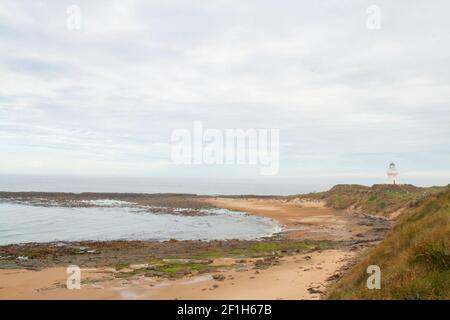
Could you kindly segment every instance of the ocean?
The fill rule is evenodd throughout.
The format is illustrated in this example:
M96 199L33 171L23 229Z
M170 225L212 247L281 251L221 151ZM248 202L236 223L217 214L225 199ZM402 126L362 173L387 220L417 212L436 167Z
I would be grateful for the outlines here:
M286 195L319 191L323 191L332 186L332 184L318 183L313 183L305 181L267 178L253 179L222 179L211 177L185 178L167 178L133 177L62 176L0 175L0 191L11 191L15 192L24 191L55 192L72 192L76 193L87 192L145 193L191 193L205 195L231 195L246 194L269 195Z

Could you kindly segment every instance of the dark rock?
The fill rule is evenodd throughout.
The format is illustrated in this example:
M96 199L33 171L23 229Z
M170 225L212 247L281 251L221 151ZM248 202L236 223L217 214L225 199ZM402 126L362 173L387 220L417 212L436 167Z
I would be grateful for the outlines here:
M222 274L216 274L212 276L214 280L220 281L224 281L225 280L225 276Z

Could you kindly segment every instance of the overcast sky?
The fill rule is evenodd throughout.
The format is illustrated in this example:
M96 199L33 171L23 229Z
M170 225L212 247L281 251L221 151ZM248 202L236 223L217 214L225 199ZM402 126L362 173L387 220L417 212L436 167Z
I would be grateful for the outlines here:
M448 184L450 180L450 2L446 0L422 1L297 1L238 0L170 1L76 1L0 0L0 174L143 176L166 178L190 177L226 179L253 178L263 181L312 181L355 182L369 184L384 182L387 165L394 160L400 172L399 182L424 184ZM260 177L258 168L246 166L175 166L170 160L170 135L177 128L191 129L195 120L201 120L205 127L222 129L233 128L280 128L280 171L276 177ZM375 3L381 10L381 29L368 29L366 8ZM78 5L81 10L81 30L67 29L68 5Z

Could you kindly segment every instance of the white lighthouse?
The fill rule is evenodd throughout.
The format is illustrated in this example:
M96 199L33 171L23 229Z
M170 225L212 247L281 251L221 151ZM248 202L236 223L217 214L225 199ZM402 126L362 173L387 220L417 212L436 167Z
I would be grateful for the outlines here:
M387 173L388 177L388 183L391 184L396 184L397 182L396 178L398 174L395 163L391 162L393 163L390 163Z

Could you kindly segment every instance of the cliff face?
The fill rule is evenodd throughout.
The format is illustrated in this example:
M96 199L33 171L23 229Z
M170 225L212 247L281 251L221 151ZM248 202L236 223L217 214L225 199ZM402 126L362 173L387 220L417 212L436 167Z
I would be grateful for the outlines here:
M437 194L429 195L414 207L406 208L394 227L383 242L368 251L351 270L337 284L329 295L329 299L450 299L450 186ZM366 270L369 265L378 265L381 270L381 290L368 290L366 284L368 276ZM391 187L387 188L381 187L383 194L387 192L403 192ZM423 193L424 189L417 192Z

